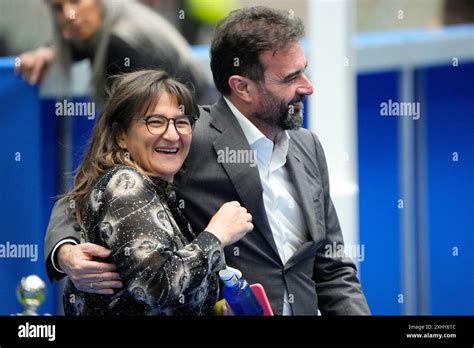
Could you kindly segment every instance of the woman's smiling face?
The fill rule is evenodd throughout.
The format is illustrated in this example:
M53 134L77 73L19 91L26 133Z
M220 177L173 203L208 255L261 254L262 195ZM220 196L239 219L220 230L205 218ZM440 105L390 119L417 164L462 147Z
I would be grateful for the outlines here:
M177 132L175 123L183 114L180 110L176 96L165 93L159 97L159 100L154 109L144 116L133 120L129 128L125 131L120 133L117 139L119 146L129 152L131 159L145 170L168 182L172 182L174 175L178 172L182 165L188 154L192 138L192 134L183 135ZM160 115L173 120L169 122L166 132L160 135L154 135L148 130L153 128L150 124L147 128L146 119L148 115Z

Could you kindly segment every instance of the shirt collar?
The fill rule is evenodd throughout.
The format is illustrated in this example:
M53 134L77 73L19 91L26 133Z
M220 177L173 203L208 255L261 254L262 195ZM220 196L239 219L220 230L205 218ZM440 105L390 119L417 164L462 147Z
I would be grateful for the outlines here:
M241 127L248 142L251 147L263 139L272 142L250 121L233 105L231 101L224 96L224 99ZM276 144L275 148L279 147L281 151L283 151L285 158L288 151L290 137L287 131L284 131L276 140Z
M254 145L258 141L263 138L266 138L264 134L237 109L225 96L224 99L229 107L231 111L237 120L250 146Z

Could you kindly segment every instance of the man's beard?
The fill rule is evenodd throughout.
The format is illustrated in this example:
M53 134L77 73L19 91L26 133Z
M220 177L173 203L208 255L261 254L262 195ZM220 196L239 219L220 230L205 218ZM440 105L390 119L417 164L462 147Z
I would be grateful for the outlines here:
M260 89L261 93L261 102L260 109L254 113L254 117L255 117L263 121L272 127L276 127L283 130L295 130L301 128L303 121L303 102L305 98L305 95L297 95L288 103L279 99L264 87Z

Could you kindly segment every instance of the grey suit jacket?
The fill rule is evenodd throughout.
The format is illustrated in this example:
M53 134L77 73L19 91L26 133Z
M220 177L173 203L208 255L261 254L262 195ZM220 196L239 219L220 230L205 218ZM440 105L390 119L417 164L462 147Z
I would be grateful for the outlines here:
M227 201L238 200L253 216L254 230L238 242L225 248L227 265L240 269L249 283L261 283L264 287L275 314L282 314L284 290L287 289L294 315L317 315L318 307L323 315L365 315L370 313L357 276L355 266L349 258L326 257L324 246L344 243L336 212L329 194L329 181L326 162L322 148L316 135L304 129L290 132L290 143L286 164L290 178L295 186L311 240L300 247L284 265L280 259L264 208L262 188L257 167L253 167L248 163L218 163L218 150L251 150L242 130L222 97L216 104L203 108L194 132L190 153L181 170L175 178L178 198L185 214L195 231L202 231L220 206ZM55 243L67 237L79 238L73 227L73 221L62 212L65 202L60 200L53 209L46 238L45 255L50 255ZM61 276L53 271L48 256L46 262L49 276L54 277Z

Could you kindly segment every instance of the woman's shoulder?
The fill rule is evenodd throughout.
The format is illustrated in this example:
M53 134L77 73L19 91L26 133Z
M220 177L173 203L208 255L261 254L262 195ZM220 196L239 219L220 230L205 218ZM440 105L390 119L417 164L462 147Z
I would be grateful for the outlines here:
M116 165L106 170L101 176L92 189L85 204L84 216L83 220L96 224L97 219L102 217L110 210L114 211L118 214L131 209L139 209L144 206L153 203L153 205L160 202L160 198L155 189L151 180L138 169L130 166L120 165Z
M116 165L104 172L98 181L94 188L99 190L112 192L121 191L131 191L129 192L140 190L149 190L153 189L153 183L146 175L136 168L124 165Z

